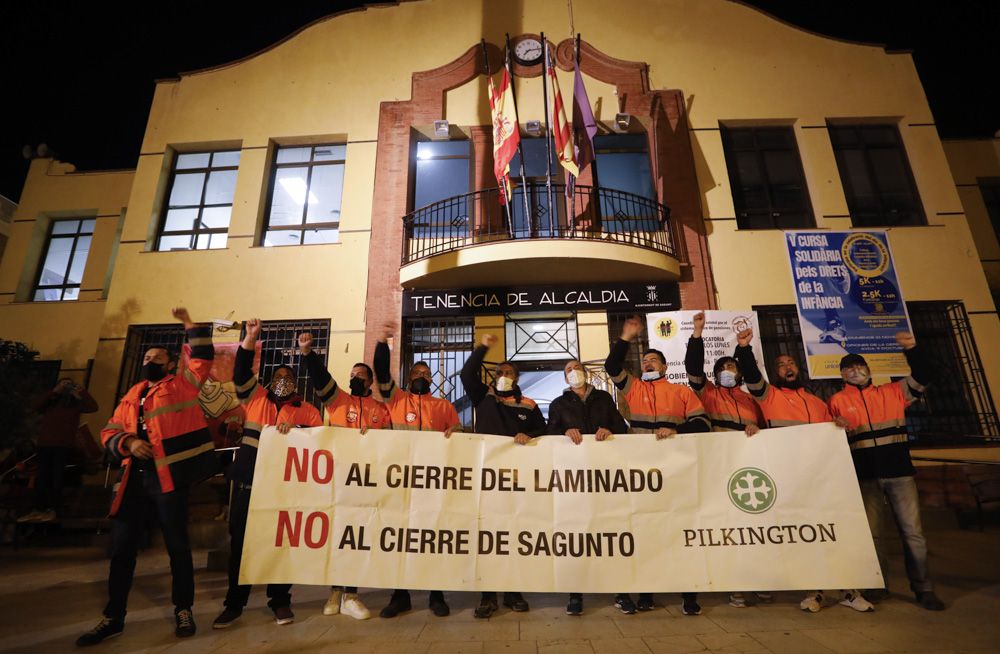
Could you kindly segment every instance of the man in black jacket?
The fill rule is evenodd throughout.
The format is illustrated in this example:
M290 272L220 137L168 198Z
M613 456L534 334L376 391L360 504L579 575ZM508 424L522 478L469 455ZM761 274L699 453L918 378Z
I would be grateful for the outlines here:
M546 429L545 420L535 401L522 395L517 383L520 372L513 363L505 361L497 366L495 386L489 387L482 381L481 369L485 355L489 348L497 343L497 336L488 333L482 339L482 344L476 348L463 367L461 377L466 392L476 409L475 418L475 433L513 436L516 444L525 445L535 436L545 435ZM475 611L475 618L488 618L498 609L497 594L493 592L483 592L480 604ZM525 612L530 608L520 592L505 592L503 604L516 612Z
M569 386L560 397L553 400L549 408L548 435L564 434L579 446L583 434L595 434L596 441L604 441L613 434L626 434L629 427L615 405L610 394L589 384L588 374L581 361L573 359L564 366L564 375ZM627 593L621 593L615 596L615 606L624 614L634 614L638 608ZM566 613L573 616L582 615L582 593L571 593Z

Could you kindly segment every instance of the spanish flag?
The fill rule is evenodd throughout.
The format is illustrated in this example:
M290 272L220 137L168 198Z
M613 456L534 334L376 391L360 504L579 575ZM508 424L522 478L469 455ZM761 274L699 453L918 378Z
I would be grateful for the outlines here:
M546 56L546 70L551 84L553 100L551 122L555 144L556 153L559 163L574 177L580 176L575 155L572 129L566 117L565 109L554 66L548 53L547 43L544 49Z
M494 171L498 184L502 190L500 202L504 202L510 193L509 178L510 162L517 151L520 139L515 102L513 96L509 66L505 65L499 89L494 88L492 76L488 74L488 90L493 128Z

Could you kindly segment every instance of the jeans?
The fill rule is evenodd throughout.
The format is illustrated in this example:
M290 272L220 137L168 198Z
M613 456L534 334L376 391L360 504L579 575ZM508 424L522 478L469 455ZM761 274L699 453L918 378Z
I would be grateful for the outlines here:
M37 459L36 500L35 509L42 511L53 510L58 511L64 482L64 472L67 461L72 451L70 448L58 447L39 446L36 453Z
M910 475L901 477L873 479L861 481L860 486L867 516L883 578L888 582L887 561L881 536L882 528L887 504L893 515L903 545L905 566L911 589L915 593L933 591L933 586L928 576L927 545L922 530L918 494L914 478Z
M188 487L182 486L169 493L163 493L155 470L140 470L134 467L129 473L118 513L112 520L112 549L108 585L109 600L103 614L109 618L123 620L126 613L128 595L132 584L138 547L145 527L147 514L152 511L157 515L169 556L172 579L171 598L176 610L191 609L194 598L194 571L187 529L188 513Z
M228 608L242 610L248 602L251 589L251 585L240 585L238 582L251 493L251 488L241 484L235 484L230 505L230 519L229 526L231 539L228 572L228 588L224 604ZM289 607L291 603L290 584L267 584L266 591L270 609Z

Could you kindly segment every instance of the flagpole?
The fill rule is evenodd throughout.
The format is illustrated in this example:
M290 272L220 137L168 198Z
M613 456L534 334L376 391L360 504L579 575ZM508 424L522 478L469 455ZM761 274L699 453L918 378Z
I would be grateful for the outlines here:
M543 100L546 129L546 195L548 206L550 234L554 231L552 221L553 205L551 183L552 174L551 167L551 145L552 131L551 127L552 117L548 116L547 83L547 78L549 66L549 51L547 41L543 31L540 36L542 41L544 57L543 62Z
M504 199L505 211L509 233L512 234L513 222L511 215L510 202L506 180L497 180ZM491 76L488 56L488 52L485 39L481 39L481 44L483 55L486 76ZM494 140L497 138L495 130L493 136ZM491 97L491 103L494 101Z
M510 42L509 33L505 34L506 41L505 60L505 65L509 71L510 79L510 86L514 107L515 120L516 122L515 129L520 129L519 117L517 108L513 69L510 63ZM518 141L518 150L520 162L520 173L522 188L522 193L526 222L531 220L528 202L523 149L520 138ZM514 238L512 223L512 238Z

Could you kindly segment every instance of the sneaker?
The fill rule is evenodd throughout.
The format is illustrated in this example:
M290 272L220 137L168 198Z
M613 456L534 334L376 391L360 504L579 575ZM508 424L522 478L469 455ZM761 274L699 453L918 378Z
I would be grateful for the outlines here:
M40 523L44 523L55 522L57 517L55 510L50 510L45 511L41 512L37 518L34 522Z
M520 592L505 592L504 594L503 605L515 612L525 612L529 611L529 605Z
M335 588L331 591L330 595L323 608L323 615L331 616L340 613L341 608L343 592L341 588ZM385 617L392 617L390 616L382 616Z
M370 611L360 599L357 593L344 593L340 609L340 613L358 620L368 620L371 616Z
M569 602L566 608L566 614L572 616L578 616L582 615L583 611L582 594L571 594Z
M275 617L275 624L282 625L291 624L294 620L294 614L288 605L282 607L278 607L271 609Z
M650 611L654 609L653 595L650 593L640 593L637 605L638 611L643 612Z
M872 603L865 599L859 591L854 590L844 592L844 597L839 603L844 606L846 606L860 612L870 612L874 611L874 607Z
M498 610L498 606L495 594L484 594L480 602L479 606L475 609L474 614L475 618L483 619L487 619Z
M179 638L189 637L195 635L196 631L196 625L194 620L192 611L189 609L182 609L175 612L175 635Z
M444 598L443 592L439 591L432 591L430 594L428 606L434 615L438 617L447 617L450 613L450 609Z
M637 607L628 594L618 594L615 598L614 606L623 614L631 615L637 613Z
M406 612L411 610L411 602L409 592L404 590L402 591L397 590L392 593L389 604L384 607L380 613L380 617L385 618L392 618L401 613Z
M747 603L745 598L742 593L731 593L729 600L729 605L738 608L743 608L747 607Z
M939 599L933 591L923 591L916 594L917 601L924 609L934 611L941 611L945 609L943 601Z
M242 615L242 610L229 607L225 607L213 623L213 629L224 629L229 627Z
M768 604L773 603L773 597L772 593L768 592L754 592L758 602Z
M118 636L123 632L124 626L124 621L119 619L114 619L106 617L102 617L102 619L94 628L80 636L76 641L76 646L83 647L96 645L105 640L111 638Z
M807 611L813 613L819 612L823 607L825 599L822 591L816 591L806 596L800 603L800 610Z
M696 616L701 614L701 608L700 606L694 597L685 597L681 607L683 615L690 616Z

